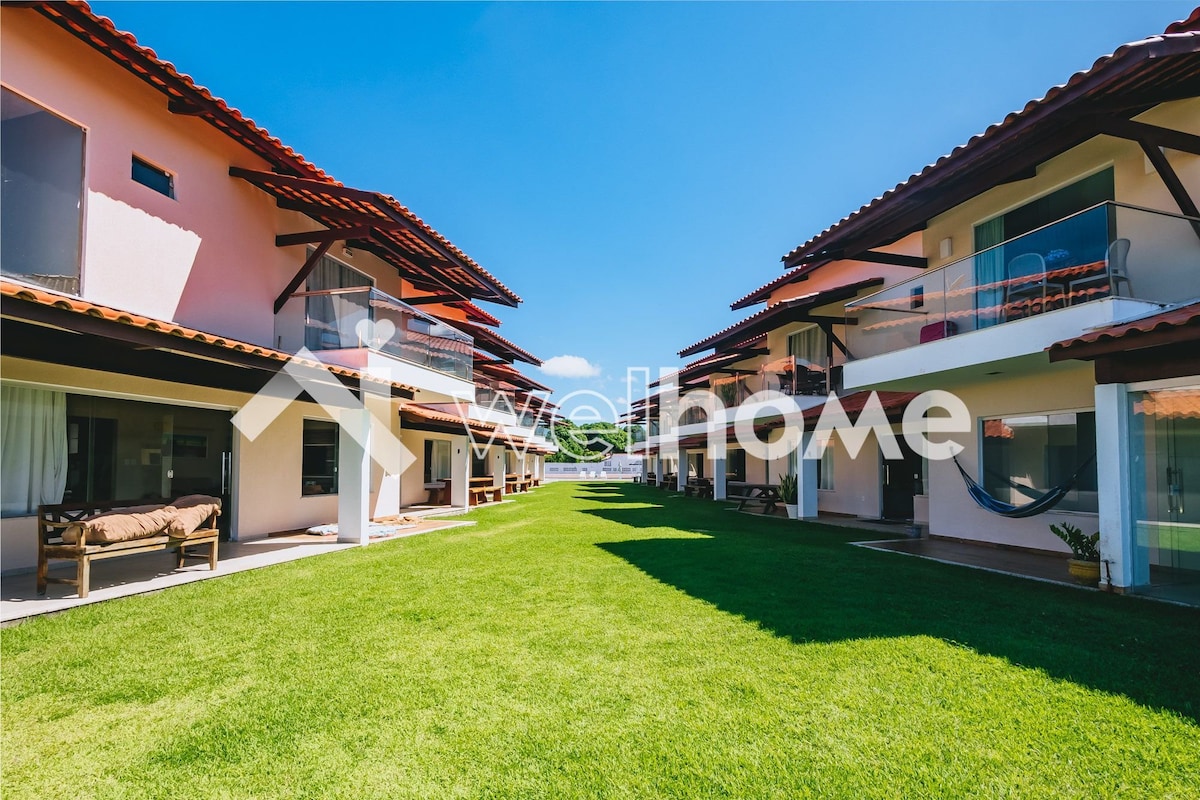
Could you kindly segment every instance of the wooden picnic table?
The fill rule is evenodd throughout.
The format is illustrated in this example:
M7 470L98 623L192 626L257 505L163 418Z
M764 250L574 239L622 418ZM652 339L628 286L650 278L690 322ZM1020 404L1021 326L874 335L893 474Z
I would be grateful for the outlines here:
M742 511L747 503L761 503L763 507L763 513L768 514L773 512L778 504L782 503L778 485L741 482L729 482L727 486L727 500L739 500L738 511Z
M429 492L427 503L429 505L448 505L450 501L450 479L437 481L424 484L424 488Z
M697 479L690 479L686 482L684 492L686 496L691 496L694 492L700 499L712 499L714 492L711 480L706 478L699 478Z

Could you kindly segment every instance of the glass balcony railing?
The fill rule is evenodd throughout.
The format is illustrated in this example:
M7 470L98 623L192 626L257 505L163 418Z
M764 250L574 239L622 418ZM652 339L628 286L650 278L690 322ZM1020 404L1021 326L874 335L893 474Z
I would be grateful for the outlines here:
M297 293L289 302L304 302L304 346L313 351L367 348L468 381L472 379L473 338L383 292L367 288L352 288ZM288 319L285 313L279 319Z
M1117 295L1164 304L1200 297L1200 220L1108 201L847 304L847 346L856 359L873 356Z

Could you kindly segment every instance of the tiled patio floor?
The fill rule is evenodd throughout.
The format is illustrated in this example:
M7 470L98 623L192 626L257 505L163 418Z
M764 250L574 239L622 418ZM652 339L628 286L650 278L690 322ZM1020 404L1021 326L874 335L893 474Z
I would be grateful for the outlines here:
M945 563L957 564L1045 581L1078 586L1067 571L1068 556L1051 553L1025 551L950 540L925 538L859 543L864 547L913 555Z
M175 553L165 551L146 553L99 561L92 563L90 591L87 598L79 599L73 586L51 583L43 597L36 594L36 577L32 572L0 577L0 625L43 614L52 613L82 605L138 594L159 591L174 586L351 548L358 545L338 543L335 536L317 536L300 533L244 541L220 543L218 569L210 572L206 562L190 563L182 569L174 569ZM433 518L376 541L420 534L444 528L476 524L469 521ZM51 574L71 576L76 565L63 561L59 570L52 563Z

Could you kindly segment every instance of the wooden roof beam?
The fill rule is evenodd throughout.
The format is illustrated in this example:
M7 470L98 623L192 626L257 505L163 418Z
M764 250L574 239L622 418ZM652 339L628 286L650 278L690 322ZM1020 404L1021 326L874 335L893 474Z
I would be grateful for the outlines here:
M328 243L346 240L370 238L374 230L372 226L361 225L347 228L331 228L313 231L279 235L275 237L277 247L285 247L303 244Z
M1128 119L1113 118L1104 121L1101 128L1106 135L1167 148L1200 156L1200 136Z
M928 268L928 261L924 257L904 255L874 250L867 250L860 253L847 257L854 260L898 266L920 268Z

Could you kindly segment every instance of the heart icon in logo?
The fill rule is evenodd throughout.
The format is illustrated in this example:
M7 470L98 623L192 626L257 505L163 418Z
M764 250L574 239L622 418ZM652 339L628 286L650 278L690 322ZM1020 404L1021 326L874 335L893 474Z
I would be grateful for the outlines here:
M359 321L354 328L360 341L368 346L377 348L391 340L397 331L394 324L390 319L375 321L365 319Z

